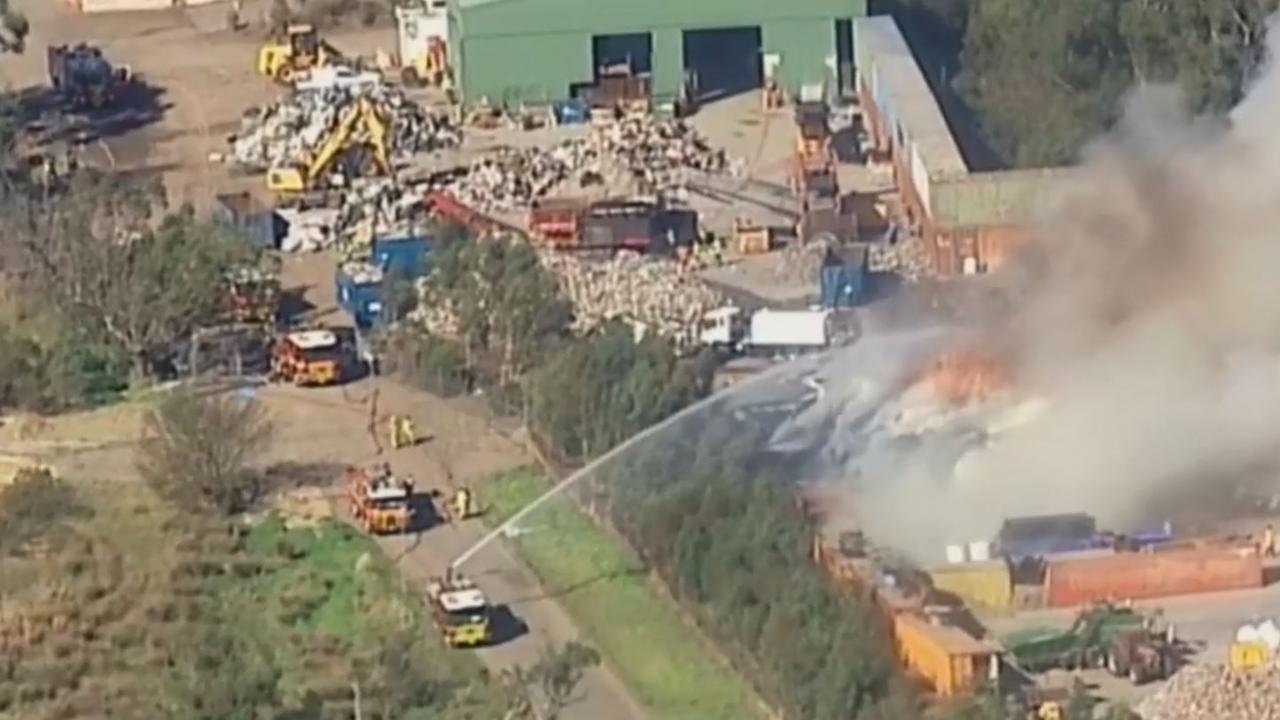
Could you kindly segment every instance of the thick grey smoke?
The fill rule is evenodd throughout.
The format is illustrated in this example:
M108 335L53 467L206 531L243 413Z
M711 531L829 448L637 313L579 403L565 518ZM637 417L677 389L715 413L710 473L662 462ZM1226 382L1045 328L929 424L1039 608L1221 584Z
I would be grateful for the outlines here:
M919 364L923 356L897 342L869 364L867 351L838 354L822 372L831 386L828 396L779 430L779 442L817 434L823 438L805 477L848 483L861 523L874 535L930 564L940 559L944 544L991 537L1004 516L1086 510L1119 530L1231 496L1246 479L1271 490L1280 459L1280 134L1280 66L1266 66L1228 122L1188 118L1176 93L1164 87L1135 90L1116 129L1088 148L1069 185L1053 202L1035 241L1008 273L1011 313L1000 316L993 342L1008 350L1020 398L979 408L943 411L879 366ZM840 384L861 387L852 399L839 397ZM871 376L874 391L848 378Z

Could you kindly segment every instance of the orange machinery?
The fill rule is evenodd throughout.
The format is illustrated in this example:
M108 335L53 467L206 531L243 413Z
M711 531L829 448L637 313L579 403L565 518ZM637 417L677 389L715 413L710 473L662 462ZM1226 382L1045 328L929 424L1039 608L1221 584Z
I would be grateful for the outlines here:
M329 330L306 330L287 334L277 342L272 358L271 373L273 379L293 383L299 386L318 386L335 384L342 381L346 364L344 350L336 334Z
M407 532L410 528L413 513L410 502L413 496L413 483L410 479L393 476L385 465L382 469L371 471L354 467L348 468L345 475L345 484L352 514L358 524L368 533L381 534Z
M580 240L581 222L588 209L587 201L576 198L553 198L534 201L529 212L529 232L532 237L556 248L576 245Z

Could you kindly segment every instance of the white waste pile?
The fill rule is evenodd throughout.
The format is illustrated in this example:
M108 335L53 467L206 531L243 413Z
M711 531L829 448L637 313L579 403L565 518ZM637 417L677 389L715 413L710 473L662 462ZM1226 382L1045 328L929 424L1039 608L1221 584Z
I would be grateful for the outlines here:
M1237 671L1221 664L1187 666L1174 675L1163 688L1137 706L1136 711L1145 720L1280 720L1280 666L1274 662L1264 667L1248 671Z
M287 229L281 241L281 250L285 252L312 252L333 248L348 251L368 243L374 235L391 233L402 228L416 226L424 222L426 211L421 201L427 189L425 185L401 185L389 178L356 179L341 193L336 206L303 210L282 208L277 211L287 224Z
M257 170L298 164L318 148L362 94L366 94L382 112L389 124L388 144L395 160L401 160L416 153L459 146L462 133L444 117L431 114L404 96L400 90L378 82L371 85L336 86L293 93L262 109L252 109L243 116L240 130L232 139L229 160L239 165Z
M723 297L692 274L681 273L675 263L667 259L642 257L633 253L622 253L607 262L589 262L562 253L544 253L540 256L543 265L554 272L574 309L574 331L582 335L614 319L641 323L649 331L673 341L679 351L689 350L697 346L700 321L706 312L724 304Z
M691 127L680 121L637 116L594 128L586 138L567 140L548 148L505 149L474 162L467 172L453 179L442 187L463 202L482 212L519 212L527 209L531 203L567 187L575 189L625 180L627 191L642 194L656 194L676 190L687 182L687 172L716 173L738 172L741 164L731 161L723 150L715 150Z
M281 251L286 252L316 252L333 246L337 238L337 224L339 213L338 209L322 208L303 210L288 208L276 210L287 226L287 230L281 241Z

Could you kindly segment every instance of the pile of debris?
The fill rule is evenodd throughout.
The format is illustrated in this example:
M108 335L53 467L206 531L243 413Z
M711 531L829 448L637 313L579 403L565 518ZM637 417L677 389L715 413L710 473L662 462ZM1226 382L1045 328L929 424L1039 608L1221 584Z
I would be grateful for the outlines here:
M1264 667L1249 671L1237 671L1221 664L1187 666L1174 675L1164 687L1141 703L1135 710L1146 720L1204 720L1211 718L1238 720L1280 720L1280 664L1273 663Z
M808 243L792 243L786 246L780 255L780 261L775 267L773 273L776 280L784 284L803 285L814 285L818 283L823 264L831 249L826 241L816 240Z
M916 237L909 237L898 241L894 244L875 243L869 244L868 257L868 267L871 272L886 273L897 273L910 283L934 275L923 239Z
M607 262L591 262L561 253L540 253L541 263L555 274L565 295L572 302L574 319L571 329L578 335L586 334L613 320L624 321L671 340L679 351L689 351L699 346L699 322L707 311L723 305L723 297L693 275L680 272L677 265L669 260L643 257L632 253L622 253ZM458 329L456 316L440 303L422 302L413 316L429 333L443 337L456 337ZM419 292L426 292L426 283L420 283Z
M699 325L705 313L724 304L723 297L694 275L680 272L676 263L665 259L644 257L631 253L623 253L604 263L585 261L571 255L544 252L541 256L542 264L555 274L574 309L574 332L584 334L612 320L622 320L639 324L647 331L672 340L680 352L696 347L699 341Z
M372 84L325 86L295 92L262 109L251 109L244 114L239 131L231 138L230 161L241 166L261 171L272 167L291 166L304 161L308 153L315 151L333 131L345 115L361 97L368 97L388 124L388 145L395 161L401 161L416 153L456 147L462 142L461 132L445 116L428 113L422 107L405 97L401 90L378 82Z
M335 206L306 209L281 208L276 211L286 223L287 230L279 245L283 252L313 252L334 248L347 252L368 245L374 235L391 233L399 227L421 225L426 213L422 200L426 191L426 185L402 185L389 178L367 178L354 180L338 198Z
M504 149L474 162L467 172L454 177L440 187L482 213L524 212L535 201L563 190L576 191L595 185L604 185L619 194L655 195L677 190L686 183L688 172L713 173L740 172L741 164L732 162L723 150L713 150L704 138L682 121L656 119L649 116L634 116L593 128L588 137L565 140L549 148Z

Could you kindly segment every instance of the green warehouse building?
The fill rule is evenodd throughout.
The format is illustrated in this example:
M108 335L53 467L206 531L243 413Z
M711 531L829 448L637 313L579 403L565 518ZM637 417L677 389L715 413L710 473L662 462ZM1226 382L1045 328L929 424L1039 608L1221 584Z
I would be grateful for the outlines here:
M682 87L691 87L699 100L707 100L759 87L767 64L784 89L794 93L802 85L824 83L830 88L852 89L852 18L866 15L867 0L450 0L448 7L448 36L455 81L465 101L501 104L554 101L572 97L575 88L593 84L601 67L627 62L635 74L649 73L655 97L674 97Z

